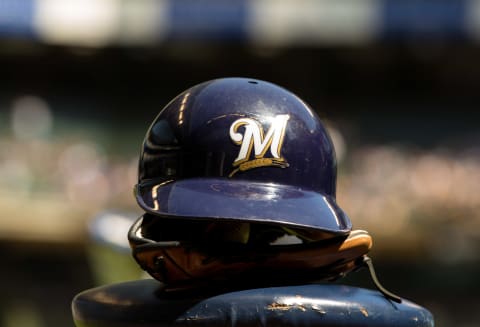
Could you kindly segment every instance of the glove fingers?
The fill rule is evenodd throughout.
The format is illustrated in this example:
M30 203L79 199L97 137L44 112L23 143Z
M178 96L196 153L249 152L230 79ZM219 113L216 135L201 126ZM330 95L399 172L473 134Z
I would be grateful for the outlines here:
M276 246L267 248L262 251L254 250L236 251L227 257L217 256L209 256L205 253L194 249L189 249L184 246L159 248L152 246L140 247L134 252L134 256L153 277L169 284L193 282L201 280L227 280L245 278L250 275L258 279L263 278L286 278L292 274L297 275L306 271L305 275L317 279L333 279L356 268L358 259L368 253L372 246L372 238L366 231L353 231L346 239L332 240L325 242L314 243L307 246Z

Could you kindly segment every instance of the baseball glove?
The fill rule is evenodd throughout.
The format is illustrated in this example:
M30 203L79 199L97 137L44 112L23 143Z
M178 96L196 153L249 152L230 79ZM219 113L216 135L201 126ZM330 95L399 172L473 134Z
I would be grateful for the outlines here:
M154 278L166 284L169 289L184 289L228 283L243 286L247 283L252 286L296 284L324 280L334 280L344 276L350 272L364 266L368 267L377 286L383 293L393 299L399 298L382 288L375 275L371 261L366 255L372 247L372 237L364 230L355 230L344 236L333 236L311 231L277 225L254 225L242 223L213 223L205 221L180 221L146 215L137 220L132 226L128 235L133 255L138 264Z

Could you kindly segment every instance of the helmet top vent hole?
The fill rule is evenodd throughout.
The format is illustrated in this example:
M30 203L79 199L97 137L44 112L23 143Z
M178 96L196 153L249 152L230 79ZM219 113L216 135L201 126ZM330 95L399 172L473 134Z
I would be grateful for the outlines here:
M256 81L251 80L249 81L248 82L248 83L253 84L258 84L258 82Z

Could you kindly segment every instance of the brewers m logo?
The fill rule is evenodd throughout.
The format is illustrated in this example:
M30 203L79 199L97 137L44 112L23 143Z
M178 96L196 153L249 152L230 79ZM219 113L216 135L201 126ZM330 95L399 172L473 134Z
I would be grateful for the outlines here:
M288 167L288 163L281 155L281 150L284 138L287 123L289 119L289 115L278 115L272 118L270 127L265 136L263 126L256 120L249 118L241 118L233 122L230 128L229 134L231 139L235 144L241 146L237 157L233 163L234 170L230 173L229 178L239 171L243 171L259 167L271 166L275 166L283 168ZM264 157L269 149L271 157ZM243 127L243 134L238 131L240 127ZM252 147L254 151L254 158L251 158Z

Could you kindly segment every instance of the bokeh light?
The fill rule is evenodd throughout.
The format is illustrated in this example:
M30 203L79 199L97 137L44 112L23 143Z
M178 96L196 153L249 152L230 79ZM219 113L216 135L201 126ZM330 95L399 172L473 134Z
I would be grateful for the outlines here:
M23 96L14 100L11 110L11 127L16 138L23 139L31 139L47 137L51 132L53 124L53 117L50 109L46 101L36 96Z

